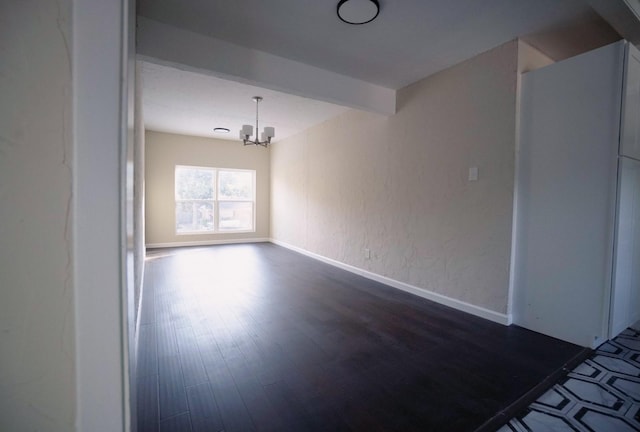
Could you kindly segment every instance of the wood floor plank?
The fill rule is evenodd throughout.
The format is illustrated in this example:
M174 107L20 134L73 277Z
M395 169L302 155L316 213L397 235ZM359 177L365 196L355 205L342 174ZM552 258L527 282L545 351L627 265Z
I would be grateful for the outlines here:
M232 377L256 428L259 431L280 431L286 428L268 398L263 385L255 375L255 371L246 361L244 356L238 347L233 352L229 352L225 358L225 362Z
M157 375L158 373L156 334L156 329L154 324L144 324L140 326L139 333L137 372L137 377L144 377L150 375Z
M207 375L203 365L199 349L196 340L195 334L190 326L176 328L175 332L177 340L179 355L184 380L184 384L187 388L207 381Z
M205 316L199 314L198 316L192 318L191 322L191 326L193 330L196 337L211 335L210 323Z
M137 422L138 432L154 432L158 431L159 425L158 398L158 374L154 375L147 375L142 377L138 377L137 386Z
M192 432L190 417L188 413L185 413L163 420L160 423L160 432Z
M218 405L226 431L252 431L256 430L248 410L239 392L233 377L221 352L212 337L198 337L198 343L204 365L211 387L214 397Z
M256 430L250 415L238 390L235 384L232 380L227 380L211 384L214 396L219 405L222 418L225 428L225 432L250 432Z
M169 320L156 324L156 332L155 332L157 343L157 353L158 357L171 356L178 356L179 352L174 327L170 320Z
M281 421L293 430L308 431L313 429L312 422L309 415L304 408L296 398L294 394L289 390L284 382L276 382L265 386L265 392L270 402Z
M188 410L184 383L181 370L180 361L178 356L165 356L159 358L159 395L160 417L161 420L186 412Z
M208 382L187 388L187 395L189 410L191 418L193 432L216 432L224 430L224 426L221 415Z
M140 332L138 420L149 430L167 429L243 431L262 430L302 431L423 431L427 430L472 431L515 401L581 351L579 347L513 326L503 326L457 311L308 258L271 244L248 244L166 250L148 262L143 303L144 322Z

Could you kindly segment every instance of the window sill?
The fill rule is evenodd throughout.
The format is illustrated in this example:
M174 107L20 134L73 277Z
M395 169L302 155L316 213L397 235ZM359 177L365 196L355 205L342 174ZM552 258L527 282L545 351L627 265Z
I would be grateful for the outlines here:
M232 234L255 233L257 230L227 230L223 231L209 231L185 232L175 233L176 236L196 236L211 235Z

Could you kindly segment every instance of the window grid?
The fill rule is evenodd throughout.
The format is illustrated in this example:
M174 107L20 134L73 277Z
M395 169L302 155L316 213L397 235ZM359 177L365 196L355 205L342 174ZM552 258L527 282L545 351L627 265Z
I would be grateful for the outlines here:
M255 192L255 170L237 169L176 165L174 181L175 203L175 231L177 235L187 234L191 235L197 234L232 233L255 232L255 215L256 211ZM180 182L185 180L185 176L202 177L203 173L208 173L211 177L211 185L205 186L209 182L191 183L191 189ZM220 178L227 176L233 178L233 173L237 177L245 177L242 191L237 191L237 184L226 182L224 187ZM210 195L202 189L210 188ZM226 194L222 191L223 187L229 189ZM208 197L192 197L204 194ZM241 175L247 173L249 178Z

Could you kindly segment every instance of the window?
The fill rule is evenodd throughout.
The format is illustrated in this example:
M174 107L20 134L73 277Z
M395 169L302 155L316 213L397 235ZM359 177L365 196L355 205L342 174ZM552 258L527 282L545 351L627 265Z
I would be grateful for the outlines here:
M218 229L221 231L253 231L254 219L254 171L238 170L218 170Z
M180 166L176 166L175 177L176 233L203 233L215 231L214 217L215 199L215 181L216 169Z
M221 232L255 232L255 170L224 169L188 166L175 166L175 196L176 234L191 234Z

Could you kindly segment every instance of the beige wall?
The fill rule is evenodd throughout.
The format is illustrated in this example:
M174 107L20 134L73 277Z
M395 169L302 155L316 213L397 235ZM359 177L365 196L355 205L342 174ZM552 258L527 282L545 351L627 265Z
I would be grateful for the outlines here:
M263 238L269 238L270 204L269 200L270 176L269 149L253 146L243 146L239 140L225 140L169 134L147 130L145 142L145 200L146 242L148 246L171 243L182 244L189 242L209 242ZM175 165L184 165L207 166L221 168L256 169L256 233L237 233L190 235L175 235L174 174Z
M400 90L398 94L398 114L387 117L356 111L351 111L274 145L271 150L272 196L271 234L274 239L338 261L436 293L503 314L507 314L513 199L518 43L513 41ZM479 180L474 183L467 180L469 167L479 167ZM365 259L363 248L371 249L371 259Z
M72 229L72 111L70 39L71 35L71 0L54 1L43 0L24 2L0 2L0 54L2 65L0 82L0 216L0 431L73 431L75 419L76 379Z

